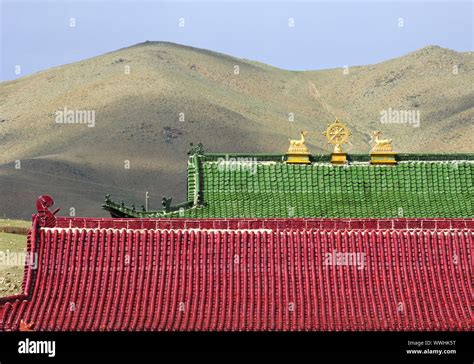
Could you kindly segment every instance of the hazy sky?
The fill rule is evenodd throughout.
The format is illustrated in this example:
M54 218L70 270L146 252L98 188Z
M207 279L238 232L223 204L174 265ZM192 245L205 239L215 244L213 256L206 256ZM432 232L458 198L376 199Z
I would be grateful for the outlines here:
M51 67L81 60L148 40L164 40L213 50L236 56L264 62L285 69L300 70L330 68L374 63L402 55L427 45L434 44L460 51L473 51L473 2L434 1L414 2L405 1L337 2L319 2L268 1L253 3L246 1L223 2L95 1L1 1L0 80L9 80ZM15 74L16 65L21 66L21 74ZM184 27L179 26L180 18L184 18ZM289 26L290 18L294 19L294 27ZM71 17L75 22L75 27L70 26Z

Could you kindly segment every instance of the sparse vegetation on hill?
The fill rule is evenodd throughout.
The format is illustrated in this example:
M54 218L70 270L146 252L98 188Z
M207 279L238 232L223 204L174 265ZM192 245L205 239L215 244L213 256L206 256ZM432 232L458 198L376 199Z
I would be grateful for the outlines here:
M472 152L474 105L473 96L474 65L472 53L461 53L433 46L376 65L349 67L347 75L343 69L298 72L283 70L256 62L239 59L215 52L163 42L147 42L76 63L54 68L12 81L0 83L0 146L1 154L0 174L1 216L30 218L37 195L47 193L52 194L62 214L81 216L107 216L99 207L106 192L129 201L143 202L149 190L151 208L159 208L162 196L173 196L176 202L185 200L186 153L190 142L202 142L209 152L283 153L287 150L288 138L296 137L301 129L310 130L307 143L313 153L331 152L321 134L327 123L333 121L335 115L350 124L353 132L352 144L347 147L349 152L368 153L371 130L382 130L385 136L393 139L398 152ZM420 127L407 124L380 124L380 112L388 109L420 111ZM55 111L66 108L70 110L95 110L95 125L55 123Z
M31 227L31 222L19 220L0 219L0 271L0 297L10 295L21 293L21 286L23 278L24 266L23 264L17 265L12 265L13 261L7 258L11 257L10 253L16 254L25 252L26 246L26 235L13 234L1 232L2 228L8 227L22 229Z

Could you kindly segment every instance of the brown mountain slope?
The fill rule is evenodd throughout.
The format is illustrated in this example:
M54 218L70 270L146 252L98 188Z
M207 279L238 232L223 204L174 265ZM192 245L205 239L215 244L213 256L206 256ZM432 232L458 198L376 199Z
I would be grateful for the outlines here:
M259 63L235 58L210 51L163 42L147 42L84 61L59 67L0 84L0 143L1 157L0 174L1 216L28 217L32 210L35 197L41 193L51 193L67 215L73 206L77 215L105 215L99 208L105 192L129 201L143 202L145 191L150 191L150 207L158 207L162 196L174 196L176 202L184 200L186 153L190 142L202 142L209 151L285 153L289 138L297 137L297 132L304 128L310 131L308 143L313 153L331 151L320 133L336 116L349 123L353 131L352 145L345 148L350 152L368 152L371 130L381 129L387 137L393 138L395 148L401 152L472 152L474 108L474 62L472 53L460 53L432 46L417 51L402 57L371 66L349 67L347 75L340 69L300 72L282 70ZM95 127L79 124L59 124L55 122L55 112L66 108L70 110L95 110ZM405 124L380 124L380 111L390 109L420 111L420 127ZM289 113L293 113L295 121L289 122ZM123 168L129 161L130 169Z

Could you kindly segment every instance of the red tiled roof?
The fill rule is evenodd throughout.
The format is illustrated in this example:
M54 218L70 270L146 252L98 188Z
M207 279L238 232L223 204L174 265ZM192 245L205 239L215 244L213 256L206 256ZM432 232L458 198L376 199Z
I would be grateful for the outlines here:
M472 307L472 266L473 220L449 219L346 220L342 219L275 219L269 220L247 219L207 220L159 219L79 219L57 218L56 228L39 228L27 244L29 252L38 254L37 269L26 268L23 295L0 299L0 330L19 330L21 323L35 330L301 330L471 330L473 322ZM339 265L326 254L346 253L345 258L365 257L365 265Z

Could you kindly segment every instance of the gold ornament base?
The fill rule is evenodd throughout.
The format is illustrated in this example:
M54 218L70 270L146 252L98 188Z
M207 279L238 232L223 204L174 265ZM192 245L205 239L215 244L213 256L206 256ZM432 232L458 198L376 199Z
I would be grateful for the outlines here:
M308 153L288 153L287 155L287 159L286 163L289 164L309 164L311 163L310 158L309 160L310 154Z
M370 164L383 165L393 165L397 164L396 157L396 153L394 152L373 152L371 153L370 154Z
M331 155L331 163L335 165L342 165L347 163L347 153L341 152L333 152Z

